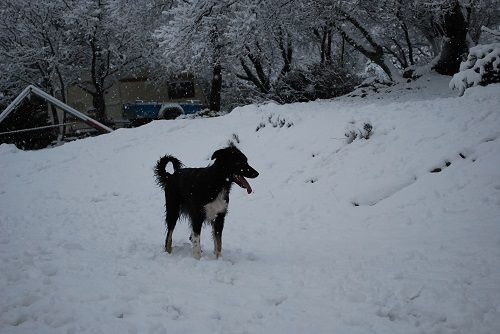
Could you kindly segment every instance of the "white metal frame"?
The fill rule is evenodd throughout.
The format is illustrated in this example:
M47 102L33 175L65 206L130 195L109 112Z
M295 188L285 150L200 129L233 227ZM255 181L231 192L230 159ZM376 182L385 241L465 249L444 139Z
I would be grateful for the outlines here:
M18 95L0 115L0 124L19 104L23 100L32 93L42 98L56 106L64 111L69 113L81 120L88 125L96 129L102 133L109 133L114 130L103 124L80 112L75 109L64 103L40 89L32 85L29 85Z

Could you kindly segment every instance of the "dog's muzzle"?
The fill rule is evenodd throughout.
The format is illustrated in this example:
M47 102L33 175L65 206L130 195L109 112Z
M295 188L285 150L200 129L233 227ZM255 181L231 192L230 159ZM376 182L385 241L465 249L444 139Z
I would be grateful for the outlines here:
M252 193L252 189L245 177L252 178L256 178L259 174L256 170L249 166L247 166L247 167L241 170L241 175L239 174L234 174L233 177L233 181L237 184L242 188L246 189L248 194Z

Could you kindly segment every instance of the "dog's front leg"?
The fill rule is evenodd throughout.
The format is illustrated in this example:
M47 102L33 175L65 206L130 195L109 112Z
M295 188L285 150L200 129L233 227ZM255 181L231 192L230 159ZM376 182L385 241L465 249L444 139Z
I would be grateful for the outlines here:
M225 212L217 215L216 219L212 222L214 246L214 251L216 258L219 258L221 254L222 250L222 233L224 225L225 213Z
M193 257L198 260L200 260L201 256L201 249L200 234L197 234L193 232L191 238L193 250Z
M203 222L203 218L200 217L199 219L193 219L192 222L192 232L190 237L191 243L192 241L193 252L193 256L194 258L199 260L201 257L201 243L200 238L201 230Z

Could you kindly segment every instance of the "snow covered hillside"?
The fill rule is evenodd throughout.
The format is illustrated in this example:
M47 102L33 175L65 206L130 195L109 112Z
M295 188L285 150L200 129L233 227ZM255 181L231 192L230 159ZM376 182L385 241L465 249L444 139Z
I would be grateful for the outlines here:
M363 97L278 106L274 104L238 108L227 116L208 119L158 121L136 129L127 129L41 151L23 152L10 145L0 145L0 333L428 333L500 333L500 85L469 88L461 98L448 89L449 78L431 77ZM202 230L202 260L192 259L187 222L178 224L173 237L173 255L164 254L163 193L155 184L152 169L157 159L166 152L175 155L188 166L207 166L212 153L237 135L240 148L261 175L251 182L254 194L234 186L225 227L222 259L215 260L209 228ZM373 126L373 135L367 140L358 138L348 145L344 135L347 129L361 129L366 122Z

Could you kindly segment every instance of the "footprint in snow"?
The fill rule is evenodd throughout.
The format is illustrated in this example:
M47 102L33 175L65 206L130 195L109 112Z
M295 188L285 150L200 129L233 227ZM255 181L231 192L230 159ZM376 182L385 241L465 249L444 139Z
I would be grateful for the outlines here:
M46 276L51 277L56 275L58 271L58 268L55 266L51 264L46 264L40 268L41 272Z
M28 307L30 306L42 298L38 295L31 293L26 293L19 301L19 305L23 307Z
M92 197L90 201L93 203L98 203L104 201L104 198L100 197Z
M276 306L278 306L285 302L288 298L288 296L286 295L278 295L270 298L266 298L266 301L270 304Z
M215 275L215 282L230 285L234 285L236 281L236 277L234 277L234 275L229 274L219 271L217 271Z
M210 317L213 319L218 320L222 320L222 314L221 316L220 312L216 311L212 313Z
M451 163L450 161L445 161L444 165L440 167L432 168L434 169L430 170L430 173L437 173L441 172L444 168L448 167L452 164Z
M63 243L63 248L67 250L84 250L84 248L80 243L74 242Z
M175 305L166 305L168 306L163 306L162 308L169 316L171 320L177 320L183 317L183 312L181 308Z
M12 319L8 320L8 323L12 326L19 326L30 319L29 313L23 312L22 313L16 314Z

